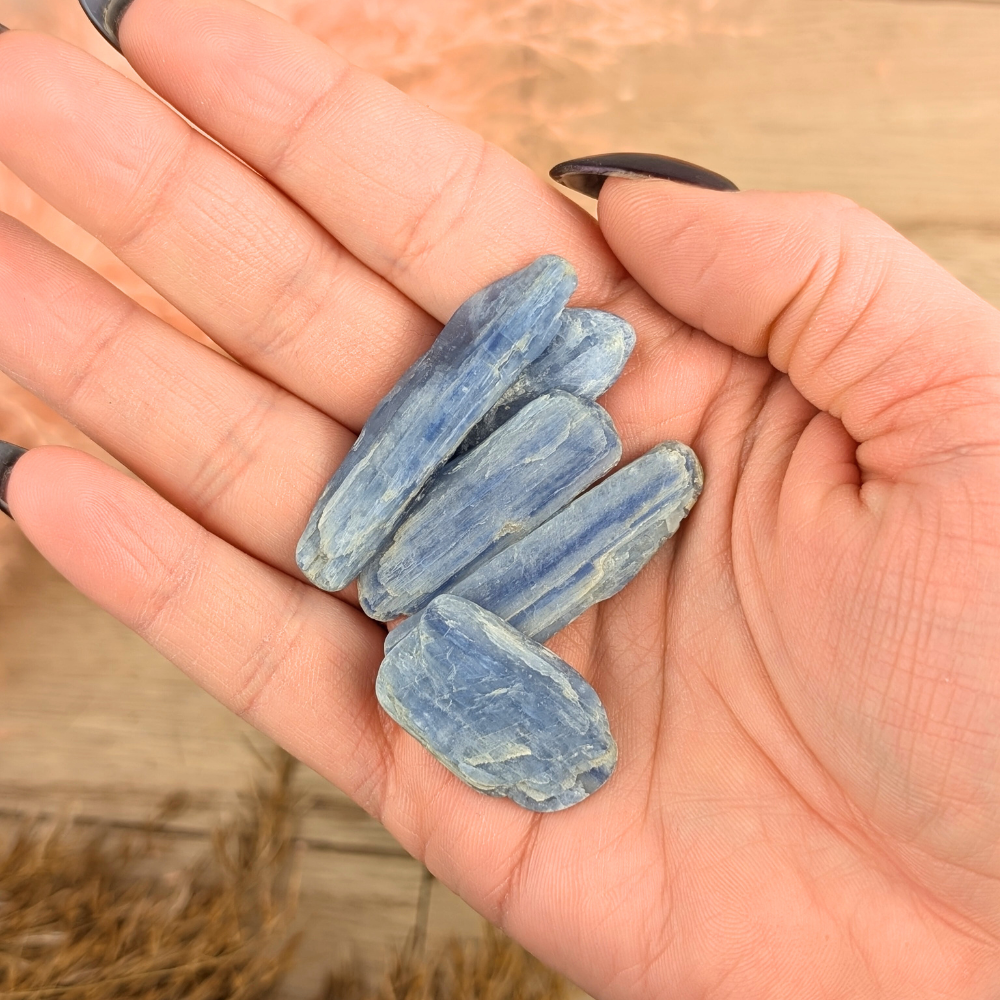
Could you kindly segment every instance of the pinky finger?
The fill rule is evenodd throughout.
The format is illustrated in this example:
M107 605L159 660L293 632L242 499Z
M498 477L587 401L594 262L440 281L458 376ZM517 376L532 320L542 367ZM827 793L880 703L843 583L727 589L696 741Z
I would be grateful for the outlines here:
M76 587L139 634L221 702L328 777L372 811L379 810L387 747L373 692L384 631L352 607L258 561L205 530L143 484L82 453L65 448L47 447L28 451L14 467L6 494L12 513L32 544Z

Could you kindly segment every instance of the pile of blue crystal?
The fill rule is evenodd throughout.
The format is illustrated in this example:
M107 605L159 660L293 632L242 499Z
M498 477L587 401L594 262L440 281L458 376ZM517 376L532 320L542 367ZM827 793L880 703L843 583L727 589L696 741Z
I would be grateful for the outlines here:
M588 608L622 590L677 529L702 490L702 469L690 447L671 440L608 475L621 459L621 443L608 413L593 401L617 380L635 343L634 330L621 318L599 310L567 308L577 278L569 262L549 254L478 292L461 305L428 351L412 365L373 412L344 461L323 490L297 546L297 563L316 586L336 592L357 578L361 608L382 622L408 616L388 634L375 692L383 709L447 768L473 788L538 812L562 809L586 798L609 778L618 751L600 698L579 673L541 644Z

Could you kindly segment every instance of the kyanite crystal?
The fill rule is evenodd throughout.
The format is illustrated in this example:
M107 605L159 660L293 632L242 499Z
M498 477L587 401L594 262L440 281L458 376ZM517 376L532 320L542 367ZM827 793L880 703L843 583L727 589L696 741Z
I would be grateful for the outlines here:
M665 442L614 473L537 528L484 563L450 588L450 592L488 609L536 641L543 642L592 605L614 595L626 585L675 531L696 501L703 484L702 469L692 449L679 442ZM387 635L386 650L390 649L418 624L422 614L408 619Z
M467 450L480 442L515 414L532 399L548 391L559 389L587 399L596 399L616 381L635 345L635 332L628 322L614 314L594 309L568 308L562 313L560 327L549 346L539 358L525 368L496 404L472 430L462 445L462 450Z
M470 430L495 403L525 367L543 352L559 328L559 316L576 284L575 272L569 262L550 254L481 290L461 305L430 348L407 371L375 409L352 448L322 492L296 548L296 562L309 579L324 590L337 591L352 581L398 525L404 510L438 466L449 458Z
M550 517L618 463L622 447L609 415L598 404L561 392L551 392L534 399L472 451L446 465L430 481L424 492L407 511L391 542L359 576L359 597L362 609L373 618L386 621L419 609L433 596Z
M616 763L617 751L604 708L592 687L562 659L479 606L450 595L436 597L419 616L418 624L385 657L376 680L376 694L381 705L394 720L467 785L492 796L505 796L527 809L540 812L555 811L580 802L607 781Z

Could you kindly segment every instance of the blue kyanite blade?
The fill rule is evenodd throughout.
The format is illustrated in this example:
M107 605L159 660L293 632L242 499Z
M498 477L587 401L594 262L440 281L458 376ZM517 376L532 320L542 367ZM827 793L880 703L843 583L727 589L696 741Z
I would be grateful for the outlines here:
M454 581L543 522L615 466L621 457L621 444L608 414L597 404L560 391L536 397L475 449L443 467L409 508L387 547L360 574L358 585L361 608L370 616L385 622L420 609L437 593L450 588Z
M318 586L334 592L353 580L399 523L404 510L436 468L454 453L461 441L517 377L521 370L543 352L559 327L559 315L576 286L576 274L568 261L549 255L483 289L461 305L428 352L416 361L375 409L352 448L322 492L296 548L296 561L306 576Z
M533 398L556 389L565 391L586 399L596 399L616 381L634 347L636 334L630 324L614 314L594 309L569 308L563 312L559 329L546 351L534 362L525 368L496 404L470 432L460 448L464 452L479 443L515 414Z
M467 601L444 594L432 601L420 616L418 625L385 657L376 680L376 694L381 705L393 719L466 784L489 795L508 797L520 806L538 812L554 811L576 804L600 787L613 772L618 750L610 732L606 713L594 689L569 665L492 614Z
M592 488L533 531L487 561L452 586L449 591L490 610L539 643L556 633L590 606L619 592L639 571L667 539L673 535L699 496L704 481L701 466L692 450L679 442L662 443ZM421 619L419 613L403 622L385 639L387 652Z

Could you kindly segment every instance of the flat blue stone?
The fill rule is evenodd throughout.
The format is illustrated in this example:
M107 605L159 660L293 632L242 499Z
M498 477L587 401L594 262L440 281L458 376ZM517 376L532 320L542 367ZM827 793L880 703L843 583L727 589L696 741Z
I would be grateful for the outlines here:
M448 595L436 597L419 616L419 624L384 658L375 684L380 705L394 720L462 781L487 795L507 797L524 808L539 812L555 811L576 804L599 788L612 773L617 759L617 747L611 735L605 710L594 690L579 673L546 648L530 640L502 620L467 601Z
M335 592L350 583L396 528L406 507L437 468L452 455L472 427L489 411L525 366L544 351L559 328L559 315L576 286L575 271L566 260L549 254L476 293L459 308L427 352L415 362L376 407L347 456L323 490L296 548L296 560L305 575L320 588Z
M488 609L530 637L542 643L592 605L614 595L632 579L679 526L696 501L703 484L703 471L692 449L678 442L665 442L614 473L537 528L478 567L451 587L450 592ZM419 613L400 624L386 637L386 651L402 640L423 616Z
M417 610L465 574L542 523L617 464L621 456L621 444L608 413L595 403L557 390L534 399L472 451L442 467L429 482L423 493L409 508L387 547L362 572L357 583L361 608L372 618L387 621Z
M463 451L475 446L515 414L533 398L553 390L562 390L587 399L595 399L607 390L618 378L635 345L635 331L627 321L611 313L593 309L567 308L562 314L560 327L549 346L539 358L525 368L496 404L472 430L461 446Z

